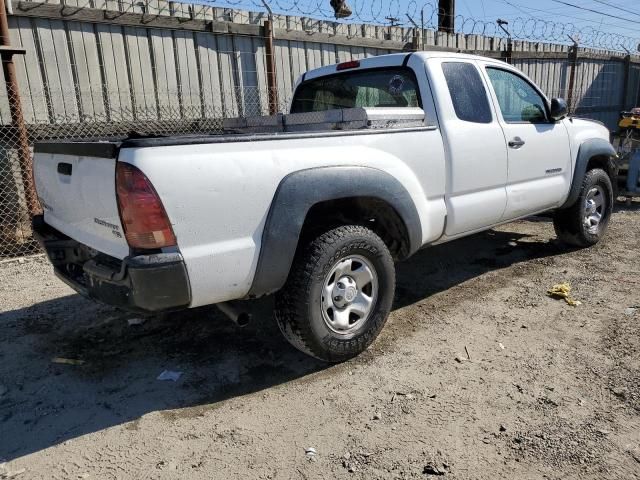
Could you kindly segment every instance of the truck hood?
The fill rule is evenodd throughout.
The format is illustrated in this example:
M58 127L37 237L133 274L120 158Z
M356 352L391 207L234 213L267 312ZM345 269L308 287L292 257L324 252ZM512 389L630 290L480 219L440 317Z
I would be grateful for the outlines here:
M566 123L567 128L572 138L582 137L587 138L600 138L610 142L611 133L605 125L601 122L596 120L581 118L577 118L571 117Z

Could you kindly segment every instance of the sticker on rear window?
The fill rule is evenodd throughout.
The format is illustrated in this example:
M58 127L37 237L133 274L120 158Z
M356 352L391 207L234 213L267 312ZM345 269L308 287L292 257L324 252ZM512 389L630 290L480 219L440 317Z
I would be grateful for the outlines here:
M404 88L405 80L402 75L394 75L390 80L388 86L388 92L393 96L397 96L401 94Z

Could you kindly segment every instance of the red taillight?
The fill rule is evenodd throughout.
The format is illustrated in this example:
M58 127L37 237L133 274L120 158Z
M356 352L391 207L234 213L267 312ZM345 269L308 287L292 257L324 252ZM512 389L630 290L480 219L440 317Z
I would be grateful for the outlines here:
M339 71L356 68L360 67L360 61L355 60L357 61L351 61L340 63L337 65L336 70Z
M116 187L119 210L128 244L133 248L148 249L154 249L176 245L176 239L164 208L154 188L146 176L138 168L126 163L118 162L116 170Z

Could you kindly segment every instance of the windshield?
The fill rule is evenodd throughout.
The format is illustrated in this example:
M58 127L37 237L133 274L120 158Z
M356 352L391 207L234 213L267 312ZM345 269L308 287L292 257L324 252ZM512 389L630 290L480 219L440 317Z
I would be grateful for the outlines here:
M291 113L301 113L359 107L421 107L420 99L416 80L412 71L406 68L393 68L347 72L308 81L301 84L296 91L292 104Z

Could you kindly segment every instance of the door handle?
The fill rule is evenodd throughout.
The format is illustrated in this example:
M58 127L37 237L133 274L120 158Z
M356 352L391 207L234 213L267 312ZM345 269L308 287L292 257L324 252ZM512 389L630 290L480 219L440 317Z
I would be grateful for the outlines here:
M508 146L511 148L515 148L516 149L521 147L525 145L525 141L521 139L522 138L515 136L512 140L508 142Z
M72 164L71 164L64 162L60 162L57 166L57 172L62 175L68 176L72 175Z

